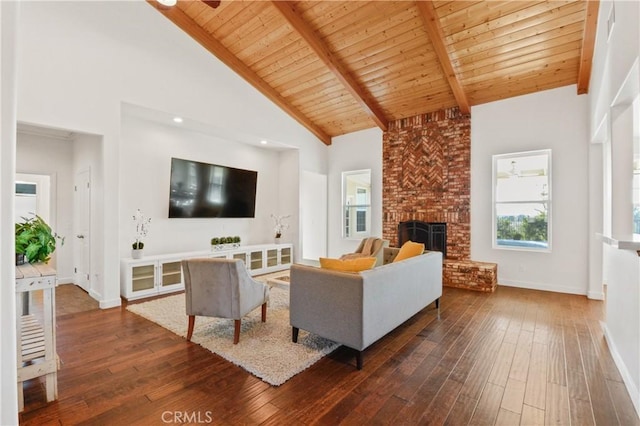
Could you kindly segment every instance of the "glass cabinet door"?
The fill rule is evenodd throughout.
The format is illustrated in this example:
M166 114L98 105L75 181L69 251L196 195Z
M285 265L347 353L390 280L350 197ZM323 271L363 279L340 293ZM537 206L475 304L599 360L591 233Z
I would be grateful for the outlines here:
M291 264L291 248L282 248L281 253L281 264L284 265Z
M246 253L237 253L233 254L233 259L239 259L246 263Z
M267 261L267 267L273 267L278 265L278 250L276 249L269 249L265 252L267 253L267 258L266 263Z
M250 253L250 269L253 270L262 269L263 267L262 251L254 251Z
M182 283L182 279L181 262L179 261L170 262L162 263L162 277L161 284L163 287Z
M150 264L146 265L134 266L132 268L132 288L133 292L135 292L153 289L155 286L155 264Z

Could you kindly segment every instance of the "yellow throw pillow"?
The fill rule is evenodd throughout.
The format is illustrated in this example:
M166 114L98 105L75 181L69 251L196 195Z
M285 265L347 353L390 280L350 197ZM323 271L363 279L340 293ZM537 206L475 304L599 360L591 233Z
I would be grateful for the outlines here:
M392 262L395 262L410 258L415 256L420 255L424 252L424 247L425 247L423 243L417 243L410 241L406 241L403 245L395 258Z
M326 258L320 257L320 263L321 267L326 269L345 272L359 272L365 270L372 269L376 262L376 257L362 257L351 259L343 259L345 260L338 259Z

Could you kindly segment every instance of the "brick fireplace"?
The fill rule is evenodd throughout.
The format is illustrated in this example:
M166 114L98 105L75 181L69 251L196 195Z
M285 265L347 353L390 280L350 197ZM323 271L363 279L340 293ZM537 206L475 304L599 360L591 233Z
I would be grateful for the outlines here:
M497 284L497 265L470 261L470 159L471 147L470 132L471 128L470 115L461 113L458 108L451 108L390 122L383 136L383 237L389 240L392 247L401 244L398 227L400 223L413 222L438 223L446 225L446 256L443 271L445 285L492 292Z

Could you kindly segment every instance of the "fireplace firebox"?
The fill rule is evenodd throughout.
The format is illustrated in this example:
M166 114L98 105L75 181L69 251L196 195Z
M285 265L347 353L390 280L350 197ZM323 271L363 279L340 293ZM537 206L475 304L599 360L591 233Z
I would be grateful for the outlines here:
M398 225L398 246L400 247L405 242L409 240L420 243L425 243L425 250L439 251L443 253L443 259L446 258L447 248L447 224L439 222L408 221L402 222Z

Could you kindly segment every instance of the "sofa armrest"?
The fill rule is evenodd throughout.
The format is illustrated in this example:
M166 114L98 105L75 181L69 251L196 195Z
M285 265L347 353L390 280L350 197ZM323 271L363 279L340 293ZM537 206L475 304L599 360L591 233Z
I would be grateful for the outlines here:
M290 269L290 326L305 330L344 345L354 348L362 347L363 317L362 305L363 299L363 283L361 274L340 272L305 265L293 264Z
M363 292L363 348L368 346L401 324L434 301L442 296L442 254L438 252L429 252L426 254L412 257L398 262L392 263L370 270L361 272L364 281Z

